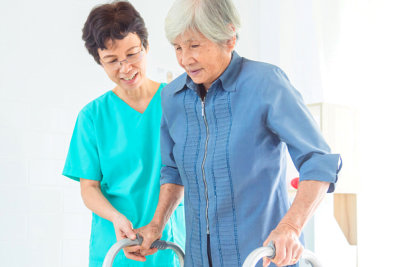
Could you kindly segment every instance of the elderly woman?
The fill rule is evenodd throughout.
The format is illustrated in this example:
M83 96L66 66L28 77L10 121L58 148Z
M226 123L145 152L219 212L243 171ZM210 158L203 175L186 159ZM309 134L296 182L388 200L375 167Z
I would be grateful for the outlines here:
M80 181L82 198L87 207L93 211L90 245L90 253L89 266L101 266L106 253L116 241L128 237L135 240L136 235L133 229L148 224L151 220L156 208L160 187L160 176L161 162L159 142L160 135L161 105L160 92L165 85L151 80L146 75L146 57L149 49L147 29L141 16L129 2L115 2L96 7L91 11L83 28L83 38L86 47L97 63L101 65L108 76L115 84L114 88L91 102L82 109L77 119L63 173L67 177ZM113 266L179 266L178 260L172 251L163 251L150 257L144 263L136 262L146 260L129 247L117 255ZM184 240L183 207L180 207L167 223L162 235L163 239L182 244Z
M295 90L282 70L270 64L252 61L239 56L234 50L239 26L239 18L231 0L176 0L168 14L165 27L168 40L173 44L178 62L186 72L166 86L162 93L161 151L162 161L160 199L153 219L150 224L138 230L145 240L141 248L142 255L151 254L147 250L152 241L159 237L173 209L184 194L186 223L186 251L185 266L242 266L244 260L251 251L272 241L276 247L276 256L272 263L264 258L264 266L297 265L303 249L300 239L302 229L326 193L334 190L340 163L340 155L332 154L305 105L299 93ZM297 194L291 206L288 199L285 175L286 163L285 152L287 146L292 159L300 174L300 182Z

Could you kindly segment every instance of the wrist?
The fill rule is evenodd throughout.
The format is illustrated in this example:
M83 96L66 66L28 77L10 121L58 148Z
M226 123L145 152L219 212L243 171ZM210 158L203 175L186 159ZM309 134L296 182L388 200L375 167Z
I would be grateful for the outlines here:
M126 217L120 213L116 210L114 211L112 211L110 216L110 220L113 224L119 221L120 221L121 217Z
M164 229L166 223L164 219L162 218L153 217L153 218L150 224L154 227L160 228L161 230Z
M299 237L301 234L301 228L297 226L294 224L287 222L280 222L277 227L277 229L282 230L286 232L290 231L291 232L292 232L297 236Z

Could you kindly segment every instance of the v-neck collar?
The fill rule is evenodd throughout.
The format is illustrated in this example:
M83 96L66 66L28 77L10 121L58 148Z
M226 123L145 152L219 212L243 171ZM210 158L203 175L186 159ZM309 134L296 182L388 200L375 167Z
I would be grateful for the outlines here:
M109 92L113 97L118 99L121 103L129 109L133 111L133 112L139 114L137 115L142 115L146 114L149 109L154 101L152 100L154 100L161 89L162 85L162 83L161 82L157 90L148 104L146 108L143 113L142 113L138 111L132 107L122 99L114 92L111 89Z

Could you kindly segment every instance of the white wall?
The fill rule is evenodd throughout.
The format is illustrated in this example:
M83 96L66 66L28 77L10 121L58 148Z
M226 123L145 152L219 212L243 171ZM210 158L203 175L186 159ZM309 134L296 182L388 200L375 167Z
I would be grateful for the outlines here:
M79 110L88 102L111 88L112 84L86 51L81 40L81 28L91 8L102 1L77 0L65 1L37 0L2 1L0 11L0 156L0 266L87 266L90 214L81 201L78 184L61 176L63 166L76 116ZM383 59L394 57L393 51L400 46L398 38L393 42L388 36L397 31L393 25L398 25L393 7L384 1L368 1L362 5L359 1L322 1L236 0L243 24L237 50L243 56L280 65L308 103L324 101L342 104L354 105L362 111L361 121L363 134L360 138L364 164L360 171L365 179L360 199L359 266L377 266L386 259L386 250L396 256L396 246L388 241L389 235L398 241L395 222L383 208L397 201L396 195L399 175L389 166L397 164L394 145L398 145L398 132L389 127L382 118L386 118L393 123L399 121L394 114L400 114L395 107L396 101L391 92L397 88L390 77L396 77L398 68ZM137 0L132 2L142 14L147 24L150 35L149 76L159 80L165 80L165 69L172 69L175 75L181 72L177 65L171 48L164 37L163 20L172 0ZM332 247L325 250L334 257L338 256ZM351 20L359 11L361 20ZM367 16L372 16L374 22L364 22ZM386 74L385 79L377 78L382 74ZM382 41L384 45L382 49L377 49ZM324 205L331 205L329 198ZM394 258L389 256L386 264ZM399 208L391 207L394 213Z

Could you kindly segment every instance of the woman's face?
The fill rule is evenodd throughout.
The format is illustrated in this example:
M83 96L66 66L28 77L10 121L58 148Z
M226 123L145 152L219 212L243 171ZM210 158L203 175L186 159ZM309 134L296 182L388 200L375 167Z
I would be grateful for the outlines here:
M142 85L146 79L146 59L147 51L142 46L141 41L138 35L130 32L123 40L108 40L106 43L106 49L102 50L98 48L98 53L100 57L100 61L109 78L120 87L126 90L129 90L137 88Z
M207 90L208 90L212 83L222 74L229 64L231 59L231 54L234 48L235 38L222 45L213 42L208 39L202 34L197 31L188 30L176 38L173 44L175 49L176 56L179 64L196 84L203 84Z

